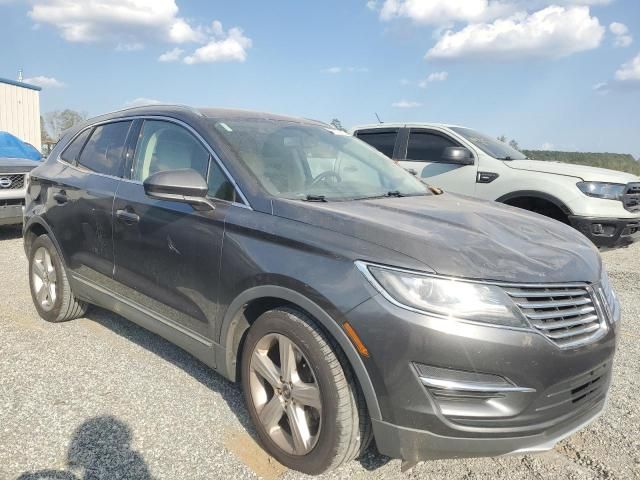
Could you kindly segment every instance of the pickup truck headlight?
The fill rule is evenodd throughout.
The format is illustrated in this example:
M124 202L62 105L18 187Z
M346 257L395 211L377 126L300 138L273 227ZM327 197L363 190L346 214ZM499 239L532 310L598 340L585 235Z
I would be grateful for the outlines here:
M393 303L407 309L447 318L481 322L498 325L523 328L528 326L520 311L507 294L498 286L455 279L446 278L411 272L399 269L357 262L357 266L377 290Z
M578 182L577 185L581 192L588 196L604 199L621 200L628 185L623 184L600 182Z

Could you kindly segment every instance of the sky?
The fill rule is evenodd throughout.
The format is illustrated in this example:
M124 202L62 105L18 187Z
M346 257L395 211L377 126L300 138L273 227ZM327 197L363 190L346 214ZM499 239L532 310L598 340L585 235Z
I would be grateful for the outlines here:
M41 111L71 108L92 116L146 102L253 109L329 121L337 117L345 127L376 122L376 112L383 121L416 121L452 123L517 140L522 148L630 153L640 157L640 0L325 0L318 2L287 0L259 1L171 0L0 0L0 77L15 79L20 68L26 81L42 86Z

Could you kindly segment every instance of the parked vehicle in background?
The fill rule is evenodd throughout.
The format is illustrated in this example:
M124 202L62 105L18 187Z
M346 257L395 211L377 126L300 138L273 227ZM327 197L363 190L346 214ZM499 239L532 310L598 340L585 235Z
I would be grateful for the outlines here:
M385 123L355 127L352 133L431 183L449 191L500 202L538 213L573 226L599 246L612 247L629 244L640 238L640 178L631 174L605 169L555 162L533 160L506 144L492 137L465 127L441 124L413 123Z
M597 417L605 408L621 311L598 253L588 240L568 226L528 212L448 193L438 194L364 142L320 122L246 111L149 105L101 116L77 126L59 142L43 165L32 172L24 230L31 293L37 311L46 321L59 322L83 316L90 303L110 309L181 346L232 381L241 381L247 407L263 446L283 465L311 474L324 472L360 455L374 436L380 453L405 460L405 467L426 459L484 456L545 450Z
M0 226L7 225L20 224L22 221L28 175L31 170L39 165L41 157L38 151L31 145L6 132L0 132Z

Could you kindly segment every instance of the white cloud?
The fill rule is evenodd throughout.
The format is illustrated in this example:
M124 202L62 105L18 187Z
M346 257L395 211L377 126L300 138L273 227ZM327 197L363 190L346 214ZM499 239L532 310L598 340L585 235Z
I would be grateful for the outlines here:
M125 102L124 106L127 107L135 107L149 105L155 105L161 104L165 103L155 99L147 98L143 97L139 97L132 100Z
M125 51L139 50L149 43L188 44L199 44L203 45L183 60L187 63L197 63L219 61L245 61L247 54L245 50L251 46L251 40L243 34L241 29L234 27L226 35L219 20L213 21L209 26L195 25L180 16L176 0L85 0L81 2L77 0L31 0L32 6L29 14L36 23L52 25L59 30L62 37L71 42L113 44L116 50ZM165 55L171 52L175 56L180 57L183 52L177 54L175 49L160 55L159 61L174 61L172 55Z
M614 46L619 47L628 47L633 41L632 37L629 33L628 27L624 24L617 22L613 22L609 25L609 29L614 35Z
M157 59L161 62L173 62L177 61L181 59L184 52L184 50L178 47L176 47L160 55Z
M472 24L456 32L449 29L427 53L428 59L448 59L467 58L487 60L515 60L528 57L561 57L598 47L602 40L605 30L597 18L590 15L589 8L584 6L568 7L551 6L531 14L521 13L489 23Z
M640 85L640 53L629 61L625 63L616 71L615 75L615 79L620 82L626 82L633 83L638 82Z
M346 67L337 66L333 66L322 70L323 73L338 74L343 72L356 73L364 73L369 72L369 69L365 67L356 67L352 66Z
M548 142L544 142L540 148L542 150L548 151L549 150L554 150L555 147L553 143Z
M58 88L67 86L62 82L53 77L41 76L34 76L36 77L25 78L24 81L26 83L31 84L45 88Z
M420 102L404 100L402 100L392 103L392 107L399 108L416 108L422 106Z
M596 84L592 87L594 91L600 94L605 95L609 93L610 92L610 88L608 83L606 82L601 82Z
M228 35L221 31L221 35L217 35L213 38L205 45L196 49L192 54L185 57L184 62L189 64L234 61L245 62L247 55L247 49L252 46L252 41L244 35L242 30L234 27L229 30Z
M426 88L429 83L436 82L441 82L447 80L448 76L448 72L444 71L439 72L434 72L428 75L426 79L424 79L417 84L421 88Z
M419 24L442 25L454 22L467 22L486 21L513 12L514 6L510 3L498 0L385 0L380 9L380 18L387 21L396 18L407 18Z

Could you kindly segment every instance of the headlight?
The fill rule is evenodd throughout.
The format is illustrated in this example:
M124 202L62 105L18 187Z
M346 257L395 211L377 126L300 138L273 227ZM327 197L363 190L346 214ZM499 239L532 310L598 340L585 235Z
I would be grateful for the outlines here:
M517 307L503 290L496 286L414 273L402 270L357 262L358 267L377 290L393 303L404 308L447 318L476 321L513 327L527 327L528 325Z
M578 182L577 185L581 192L589 196L597 198L617 200L621 200L628 185L623 184L599 182Z
M614 322L619 321L621 316L620 305L616 294L610 283L610 281L607 273L603 266L602 271L600 285L606 306L605 306L610 319Z

